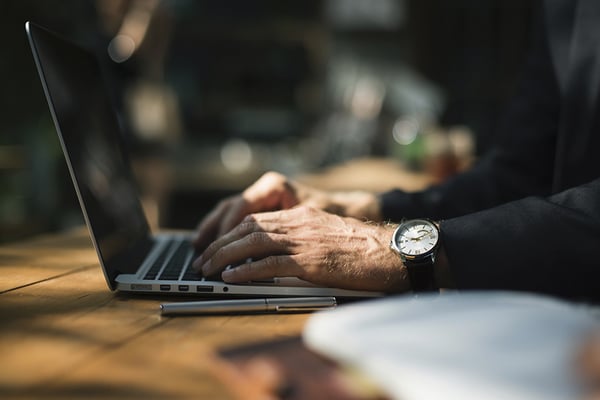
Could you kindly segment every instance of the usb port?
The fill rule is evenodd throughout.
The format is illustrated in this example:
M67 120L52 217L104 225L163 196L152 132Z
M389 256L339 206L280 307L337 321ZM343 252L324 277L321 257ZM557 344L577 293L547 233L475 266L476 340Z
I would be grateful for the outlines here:
M179 285L178 287L179 291L185 292L189 291L189 286L187 285Z
M147 291L151 291L152 289L152 285L150 284L131 284L131 290Z
M213 292L214 290L214 286L207 286L209 285L202 286L198 285L196 289L197 292Z
M160 286L160 290L163 291L170 291L171 289L171 285L161 284Z

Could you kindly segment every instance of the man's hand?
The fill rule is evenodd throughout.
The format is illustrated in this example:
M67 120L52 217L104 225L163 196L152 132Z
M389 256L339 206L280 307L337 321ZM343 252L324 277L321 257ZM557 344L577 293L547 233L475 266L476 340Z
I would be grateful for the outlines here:
M308 206L340 215L373 220L379 220L379 206L376 196L370 193L364 192L330 193L305 186L293 181L278 173L268 172L239 195L228 198L222 201L199 223L194 244L198 249L202 249L212 241L228 232L243 220L248 215L262 212L288 209L300 205Z
M211 244L194 264L195 268L201 269L204 276L210 276L223 271L227 265L252 258L252 262L222 272L223 280L230 283L238 283L277 277L296 277L319 285L350 289L397 292L409 290L407 274L399 257L390 250L389 243L393 228L362 222L352 218L344 218L321 210L303 206L287 210L249 215L237 226Z

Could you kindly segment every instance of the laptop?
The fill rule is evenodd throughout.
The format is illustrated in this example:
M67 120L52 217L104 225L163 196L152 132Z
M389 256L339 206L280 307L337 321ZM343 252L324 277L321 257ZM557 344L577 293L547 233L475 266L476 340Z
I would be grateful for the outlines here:
M190 233L151 233L138 196L117 120L103 83L99 63L93 54L54 33L28 21L25 26L36 65L82 211L108 285L111 290L142 293L189 294L206 297L254 297L301 296L371 297L380 296L380 293L319 287L295 278L281 278L244 284L230 284L217 280L207 280L191 269L191 264L195 257Z

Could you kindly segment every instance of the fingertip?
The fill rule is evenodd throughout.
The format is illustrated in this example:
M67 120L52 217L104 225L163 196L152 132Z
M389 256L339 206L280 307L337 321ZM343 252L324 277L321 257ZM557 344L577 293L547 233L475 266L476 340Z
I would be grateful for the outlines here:
M225 280L227 278L231 277L233 274L232 269L226 269L221 273L221 277Z
M203 262L202 264L202 255L200 255L192 264L191 268L200 273Z
M236 281L235 277L236 275L235 268L231 268L233 269L228 269L223 271L221 274L221 278L224 282L231 283L235 283Z

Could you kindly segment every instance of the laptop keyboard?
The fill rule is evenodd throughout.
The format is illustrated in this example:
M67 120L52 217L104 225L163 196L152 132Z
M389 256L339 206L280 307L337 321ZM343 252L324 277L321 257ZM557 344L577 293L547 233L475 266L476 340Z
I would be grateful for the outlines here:
M194 250L190 240L183 238L173 238L166 241L166 243L143 278L145 280L167 280L202 281L206 280L202 275L191 268L191 265L198 255ZM222 281L220 274L210 277L210 281ZM253 281L254 283L258 282L263 284L268 283L273 283L273 280L263 280L259 281ZM227 270L243 262L241 262L226 267ZM244 262L249 262L253 259L248 259Z
M190 267L196 257L193 251L192 244L189 240L181 238L174 238L169 240L150 268L147 272L143 279L146 280L155 280L158 276L158 280L179 280L180 276L182 280L203 280L202 276ZM182 277L182 270L184 272Z

